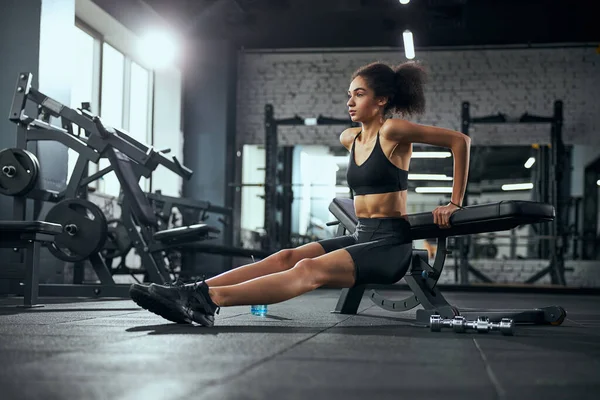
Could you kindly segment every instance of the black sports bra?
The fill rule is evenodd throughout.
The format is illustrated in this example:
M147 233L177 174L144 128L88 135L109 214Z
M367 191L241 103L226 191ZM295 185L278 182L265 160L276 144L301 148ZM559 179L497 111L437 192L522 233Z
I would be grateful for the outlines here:
M349 165L346 175L348 184L356 195L379 194L406 190L408 187L408 172L398 167L391 162L384 153L381 147L379 139L379 133L378 131L375 145L369 157L359 167L356 163L355 158L355 144L356 138L362 133L360 132L355 138L351 149Z

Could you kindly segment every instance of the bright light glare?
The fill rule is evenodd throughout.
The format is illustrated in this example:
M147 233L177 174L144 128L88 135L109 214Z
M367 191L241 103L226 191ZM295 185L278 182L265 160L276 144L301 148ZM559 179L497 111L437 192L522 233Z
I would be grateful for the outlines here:
M400 4L406 5L407 4L411 1L409 0L399 0Z
M528 190L533 188L533 183L521 183L519 184L508 184L502 185L502 189L503 191L524 190Z
M447 158L452 156L450 152L413 152L412 157L413 158Z
M600 180L598 180L597 183L598 186L600 186Z
M452 193L452 187L417 187L415 190L416 193Z
M530 157L526 162L524 165L527 169L531 168L535 162L536 161L534 157Z
M405 50L405 55L407 59L412 59L415 57L415 53L413 39L413 35L411 31L407 30L406 29L403 33L404 46Z
M409 174L408 177L409 180L421 180L442 181L451 181L454 179L451 177L446 176L448 175L442 174Z
M146 33L141 39L139 43L139 49L141 57L150 68L157 69L161 69L173 65L179 53L179 47L176 39L170 32L157 30Z

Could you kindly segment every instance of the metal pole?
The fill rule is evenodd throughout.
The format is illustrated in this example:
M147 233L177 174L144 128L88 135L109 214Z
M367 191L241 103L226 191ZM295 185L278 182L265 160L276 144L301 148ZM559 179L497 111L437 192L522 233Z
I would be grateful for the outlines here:
M265 201L264 226L266 233L266 244L263 250L272 251L276 251L277 235L277 223L276 212L277 188L276 184L277 178L277 150L278 146L277 139L277 125L274 119L273 107L270 103L265 106L265 174Z

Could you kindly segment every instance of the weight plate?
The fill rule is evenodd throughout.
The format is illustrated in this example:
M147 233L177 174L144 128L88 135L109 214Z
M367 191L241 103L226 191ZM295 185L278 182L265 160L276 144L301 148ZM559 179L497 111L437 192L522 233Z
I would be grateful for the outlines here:
M39 163L36 156L30 152L26 150L18 148L11 148L0 151L0 193L9 196L17 196L26 194L35 186L39 173Z
M104 246L107 236L107 221L103 213L99 207L93 203L89 201L81 199L68 199L60 202L50 209L46 217L46 221L61 224L63 227L63 233L56 236L53 243L48 247L52 254L62 260L71 262L82 261L91 255L100 251Z
M566 317L566 309L565 311L563 307L558 306L556 307L555 307L558 312L558 317L554 320L550 322L551 324L552 325L557 326L561 325L564 321Z
M127 231L127 229L120 219L114 219L109 221L108 222L108 233L106 242L102 250L102 255L106 258L112 259L126 255L133 247L133 243Z

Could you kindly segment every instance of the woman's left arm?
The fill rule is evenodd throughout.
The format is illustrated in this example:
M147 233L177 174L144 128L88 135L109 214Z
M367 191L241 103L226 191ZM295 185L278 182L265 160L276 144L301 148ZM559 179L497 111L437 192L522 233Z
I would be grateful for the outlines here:
M447 206L437 208L434 212L434 222L442 227L450 227L449 222L450 215L463 204L462 203L467 184L469 168L471 139L467 136L460 132L448 129L437 127L418 124L399 119L389 119L385 132L381 131L386 137L399 143L423 143L450 149L453 155L454 161L453 186L452 190L451 201L454 205L450 204Z

